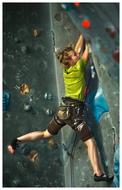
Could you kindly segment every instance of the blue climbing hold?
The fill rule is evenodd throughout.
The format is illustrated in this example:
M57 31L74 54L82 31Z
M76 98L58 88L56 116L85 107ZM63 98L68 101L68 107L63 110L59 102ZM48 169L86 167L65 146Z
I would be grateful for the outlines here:
M10 102L10 93L7 91L3 91L3 110L4 112L8 111L8 109Z
M114 174L113 187L119 187L120 185L120 160L119 162L120 157L120 153L119 150L120 152L119 147L119 143L118 146L117 144L115 148L114 161Z

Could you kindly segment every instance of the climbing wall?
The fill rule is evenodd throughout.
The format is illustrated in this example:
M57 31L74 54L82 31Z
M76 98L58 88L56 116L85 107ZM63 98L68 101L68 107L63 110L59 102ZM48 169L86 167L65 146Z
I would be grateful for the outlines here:
M42 140L31 143L28 144L32 149L38 153L38 159L34 161L30 161L25 157L18 154L14 156L7 153L7 146L13 138L35 130L43 130L47 128L48 124L52 117L52 115L58 104L54 62L52 50L52 40L50 24L50 17L49 4L27 3L4 3L3 6L3 87L5 92L10 94L9 107L5 107L3 114L3 187L60 187L64 186L63 167L62 156L60 142L60 134L53 140ZM27 87L24 91L23 84Z
M46 4L38 3L3 3L3 88L4 92L10 93L9 106L4 106L3 119L3 186L6 187L109 187L113 185L105 182L96 183L93 179L93 172L88 158L86 149L84 145L74 133L69 126L64 127L57 137L52 140L43 140L33 143L29 143L30 147L34 150L38 152L38 159L33 162L24 157L19 155L13 156L9 155L6 149L7 144L14 138L31 131L38 130L42 130L46 128L54 112L61 101L61 97L64 96L64 87L62 75L62 69L55 57L55 52L64 48L67 44L76 42L80 32L82 32L86 39L91 43L93 67L92 68L93 80L92 87L97 87L98 83L102 89L109 108L109 112L104 113L97 124L90 113L89 124L92 128L97 142L104 170L108 173L113 174L113 161L115 144L118 142L119 136L119 4L117 3L55 3ZM26 93L22 90L24 85L26 85ZM7 95L3 102L6 103ZM88 70L92 69L89 65Z
M93 65L94 66L88 65L87 68L91 73L90 84L90 88L94 91L98 86L100 90L98 92L96 98L102 93L103 98L106 102L104 107L102 101L99 105L99 110L102 106L103 111L97 122L93 118L90 112L87 121L89 121L89 125L92 129L99 149L99 153L101 158L101 162L106 173L113 174L113 160L114 156L115 146L118 142L119 136L119 4L117 3L63 3L61 4L55 4L55 6L51 6L52 8L52 14L55 37L55 51L60 50L64 48L67 44L71 43L75 43L81 31L87 40L91 45L91 54ZM62 130L62 140L64 151L63 157L64 157L65 185L65 186L70 187L109 187L113 185L105 182L96 183L93 179L93 172L88 158L86 149L83 143L77 138L75 138L75 134L68 126ZM57 68L59 89L59 93L60 97L62 96L64 87L60 80L62 74L59 68L57 62ZM107 107L106 111L103 109Z

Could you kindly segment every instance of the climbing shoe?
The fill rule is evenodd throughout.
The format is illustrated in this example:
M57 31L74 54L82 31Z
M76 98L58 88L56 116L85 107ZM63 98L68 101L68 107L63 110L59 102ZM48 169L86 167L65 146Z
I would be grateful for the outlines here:
M114 176L108 176L104 174L103 174L99 176L98 177L95 173L94 178L94 180L98 182L101 181L111 182L113 180Z

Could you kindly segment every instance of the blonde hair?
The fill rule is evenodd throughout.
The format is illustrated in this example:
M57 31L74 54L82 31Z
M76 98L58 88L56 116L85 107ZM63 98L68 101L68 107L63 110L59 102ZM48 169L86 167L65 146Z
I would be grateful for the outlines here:
M69 52L73 50L74 50L74 48L72 44L68 45L63 51L59 51L56 55L57 59L61 62L60 63L67 67L69 66L69 61L70 63L69 58Z

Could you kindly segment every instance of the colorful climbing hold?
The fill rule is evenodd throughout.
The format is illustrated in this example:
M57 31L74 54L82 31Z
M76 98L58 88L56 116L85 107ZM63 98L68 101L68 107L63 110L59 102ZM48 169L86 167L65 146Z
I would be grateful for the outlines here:
M91 24L89 20L88 19L84 19L81 23L81 26L86 29L89 29L91 26Z
M3 91L3 110L4 112L8 111L9 106L10 102L10 93L7 91Z
M117 49L113 51L112 56L115 61L119 63L119 50Z
M72 4L70 3L61 3L61 7L65 10L67 11L71 11L73 8Z
M74 6L79 7L80 6L80 2L76 2L72 4L74 4Z
M20 90L21 94L24 95L29 94L30 90L28 85L24 83L22 85L21 83Z
M111 38L115 38L117 32L116 31L115 27L112 25L109 26L108 25L105 29L107 33L108 33Z

